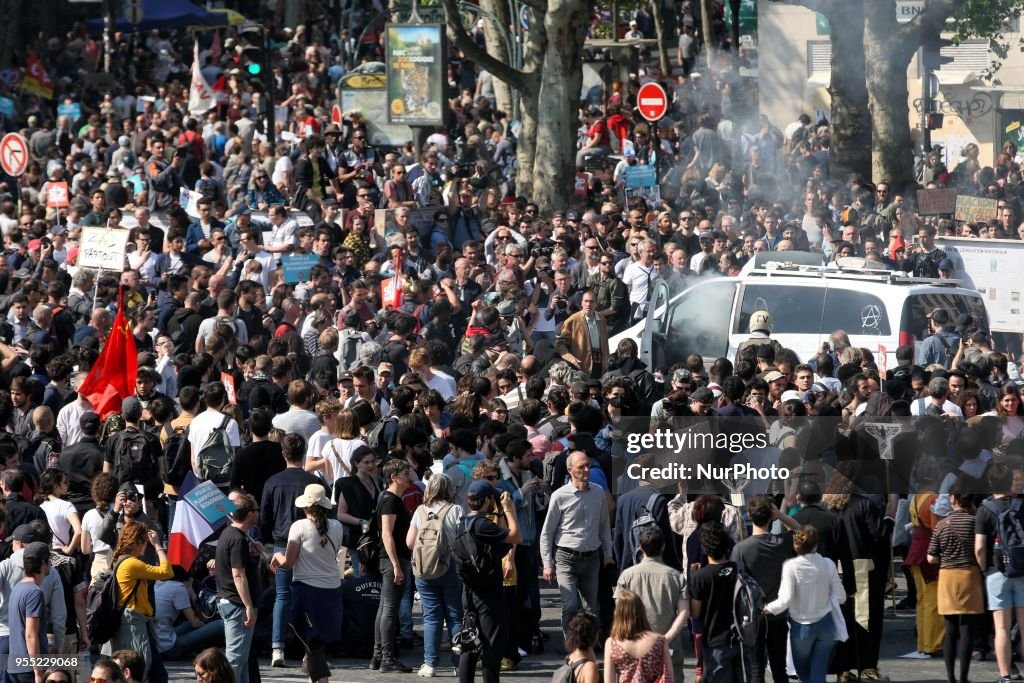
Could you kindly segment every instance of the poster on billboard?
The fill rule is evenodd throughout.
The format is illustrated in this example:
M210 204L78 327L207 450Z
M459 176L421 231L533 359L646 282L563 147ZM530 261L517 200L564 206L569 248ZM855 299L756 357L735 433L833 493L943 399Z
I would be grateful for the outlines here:
M444 124L444 85L446 81L445 36L444 27L438 24L388 24L386 29L385 54L387 69L388 117L389 123L416 126L435 126Z

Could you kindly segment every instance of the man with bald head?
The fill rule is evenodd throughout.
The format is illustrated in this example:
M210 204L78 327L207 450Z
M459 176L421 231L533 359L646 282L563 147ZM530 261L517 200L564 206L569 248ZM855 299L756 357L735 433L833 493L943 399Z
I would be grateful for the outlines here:
M50 467L56 467L61 447L60 438L56 428L55 416L48 406L38 406L32 412L32 419L33 429L29 436L30 448L35 448L31 453L32 461L39 472L43 472Z
M590 459L584 451L572 451L567 460L569 482L552 492L547 515L541 533L540 548L544 580L550 582L557 579L562 602L561 625L565 634L572 619L581 609L588 608L595 613L599 610L598 597L599 570L602 562L607 565L613 564L610 516L607 492L600 485L590 483L591 467Z
M101 340L105 338L111 329L113 319L109 311L105 308L95 308L92 313L89 324L81 327L76 331L73 340L76 345L80 344L86 338L91 336Z

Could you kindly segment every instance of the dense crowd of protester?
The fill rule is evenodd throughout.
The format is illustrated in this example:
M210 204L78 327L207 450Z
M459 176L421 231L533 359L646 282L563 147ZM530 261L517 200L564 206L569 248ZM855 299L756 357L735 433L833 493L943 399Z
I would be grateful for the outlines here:
M676 72L648 67L581 102L577 160L581 183L573 204L548 213L516 192L516 127L497 107L493 76L452 50L446 87L451 125L434 130L422 148L374 149L368 112L346 112L341 126L328 121L334 86L346 69L381 56L376 33L359 43L313 24L273 32L275 102L246 73L236 37L201 53L203 75L221 94L218 106L198 117L188 113L188 45L176 34L115 35L110 91L77 83L73 69L95 61L95 42L78 30L39 47L63 102L80 104L80 118L56 117L46 100L25 98L18 123L33 156L23 176L4 179L0 201L0 369L3 524L0 570L0 649L10 681L70 683L70 670L34 667L19 658L94 652L93 681L167 681L165 662L191 658L199 681L259 681L259 654L278 668L302 663L311 681L326 681L340 642L381 672L412 672L410 656L422 650L421 677L455 666L461 681L495 681L523 659L564 643L562 681L679 682L690 663L698 681L787 680L787 649L799 681L878 681L884 598L894 551L903 558L920 656L943 654L950 682L966 683L972 654L995 652L1002 683L1014 678L1009 629L1024 605L1020 496L1024 493L1024 420L1012 334L997 349L985 326L940 308L930 312L931 334L918 348L900 347L888 372L838 329L815 357L801 357L772 338L772 311L756 312L734 359L690 357L670 367L646 367L631 339L610 348L609 338L643 319L657 278L679 292L697 277L732 276L759 251L818 250L828 259L856 256L923 277L948 277L952 267L933 237L1019 238L1020 156L1009 142L994 167L981 167L971 147L951 173L929 152L916 169L922 187L952 186L1000 201L998 219L980 225L915 214L912 198L868 179L829 180L829 124L803 115L782 129L748 115L751 87L728 61L698 73L699 20L681 3ZM764 436L790 474L737 506L724 488L701 492L625 475L628 464L657 464L660 454L627 452L626 434L695 424L710 430L751 429ZM170 563L166 545L189 480L214 481L235 505L224 528L188 567ZM84 386L121 315L138 355L134 391L106 412ZM126 262L119 273L79 267L83 228L128 230ZM639 121L635 92L648 79L666 84L673 106L657 125ZM886 467L866 429L873 418L911 418ZM109 585L121 624L102 643L92 641L88 610ZM630 166L652 164L661 192L654 202L624 193ZM541 629L541 581L558 587L561 635ZM285 274L293 256L317 258L299 283ZM652 37L654 20L641 8L628 31ZM264 117L270 104L287 114L268 137ZM67 182L69 205L54 205L52 189ZM370 585L371 613L350 596ZM196 193L187 208L178 205L182 187Z

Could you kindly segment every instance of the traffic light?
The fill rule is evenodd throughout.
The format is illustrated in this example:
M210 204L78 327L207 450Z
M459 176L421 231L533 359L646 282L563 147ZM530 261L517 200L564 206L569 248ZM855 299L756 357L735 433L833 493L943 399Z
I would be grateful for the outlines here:
M932 112L927 115L926 126L927 130L938 130L943 127L944 117L943 113Z
M255 77L261 76L265 68L269 69L269 65L265 65L264 35L262 27L254 25L242 27L238 33L238 42L235 48L239 55L240 64L244 65L248 74Z

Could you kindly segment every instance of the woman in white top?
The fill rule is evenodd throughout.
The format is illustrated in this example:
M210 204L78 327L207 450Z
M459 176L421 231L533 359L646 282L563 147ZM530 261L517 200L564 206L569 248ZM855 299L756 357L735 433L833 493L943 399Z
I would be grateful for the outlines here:
M81 521L75 507L69 502L61 498L68 493L68 476L62 471L55 468L48 468L41 476L41 494L45 499L40 508L45 512L49 526L52 532L52 547L68 555L79 549L88 554L92 549L87 537L83 537Z
M293 571L291 624L307 649L306 663L311 682L326 682L331 677L324 651L327 644L340 640L342 623L342 589L337 554L342 544L343 528L339 521L327 515L333 506L323 486L319 484L309 484L295 502L296 506L304 510L306 517L291 524L286 550L273 555L270 567L273 572L282 567Z
M306 471L315 473L325 481L328 486L333 487L338 479L354 474L350 456L361 446L366 446L365 442L359 438L360 432L360 423L354 412L350 409L343 409L337 414L335 438L325 444L317 457L308 460L305 467Z
M104 518L116 497L118 486L117 480L111 473L99 473L93 481L91 489L91 497L96 507L86 512L82 520L83 540L91 545L93 557L90 572L90 583L95 582L99 575L111 568L111 560L112 548L106 543L100 539L100 530L103 524Z
M846 596L833 561L817 553L817 533L813 526L805 525L793 535L793 545L798 557L786 561L783 566L781 585L777 598L764 608L767 613L777 615L789 609L790 637L794 665L800 683L825 683L829 661L836 637L832 614L832 605L845 603Z

